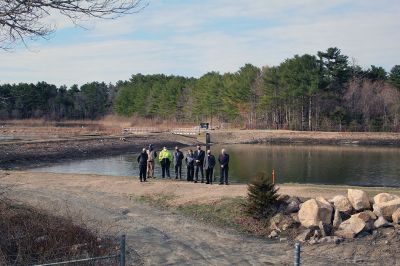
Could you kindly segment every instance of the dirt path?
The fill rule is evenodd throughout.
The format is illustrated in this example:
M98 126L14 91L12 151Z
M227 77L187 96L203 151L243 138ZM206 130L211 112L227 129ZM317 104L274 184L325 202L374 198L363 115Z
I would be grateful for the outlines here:
M174 194L177 198L175 204L181 204L192 201L211 201L228 195L235 196L245 194L245 185L220 186L214 185L210 187L183 182L159 181L152 181L146 184L141 184L135 180L121 177L19 172L0 172L0 185L13 185L12 193L16 199L59 213L67 208L73 213L81 213L87 219L102 223L105 228L112 226L112 230L125 232L128 236L128 247L136 251L145 265L291 265L293 260L293 246L285 242L272 241L243 235L228 229L216 228L167 210L161 210L141 203L133 199L138 196L148 194ZM352 242L339 245L331 244L304 247L303 265L342 265L347 255L346 265L351 265L354 254L369 244ZM313 193L328 195L343 192L343 188L329 188L302 186L281 186L283 191L302 196L314 195ZM336 252L346 253L339 261Z

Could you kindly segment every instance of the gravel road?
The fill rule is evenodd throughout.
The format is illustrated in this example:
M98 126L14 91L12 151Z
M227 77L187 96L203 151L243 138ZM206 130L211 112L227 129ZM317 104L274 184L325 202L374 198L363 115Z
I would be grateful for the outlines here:
M280 242L244 235L233 230L215 227L171 211L153 207L135 200L135 186L141 184L136 180L120 177L110 177L104 176L16 172L12 171L7 172L1 171L0 176L0 186L12 186L9 196L17 200L28 203L61 215L67 212L101 228L105 231L115 234L124 232L127 236L127 245L130 251L129 265L284 265L293 265L293 245L285 241ZM344 242L338 245L328 244L302 247L302 265L362 265L367 262L371 265L380 265L384 256L391 265L398 265L396 257L399 242L399 238L392 238L394 231L388 231L388 238L382 238L377 246L371 246L371 239Z

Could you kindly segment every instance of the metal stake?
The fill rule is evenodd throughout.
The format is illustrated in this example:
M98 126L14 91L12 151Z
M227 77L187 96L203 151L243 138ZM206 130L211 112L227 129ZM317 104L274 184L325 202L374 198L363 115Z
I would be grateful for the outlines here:
M294 261L294 266L300 266L300 243L296 243L295 246Z
M126 257L125 259L126 251L126 235L122 235L121 237L120 248L120 266L124 266L126 265L125 261Z

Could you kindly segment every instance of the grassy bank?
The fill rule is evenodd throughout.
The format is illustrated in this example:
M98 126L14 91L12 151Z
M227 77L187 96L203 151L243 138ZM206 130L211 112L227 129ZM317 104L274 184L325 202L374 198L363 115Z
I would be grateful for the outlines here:
M152 195L145 195L138 197L138 201L146 203L158 208L166 208L171 211L193 218L206 224L221 227L234 229L246 233L259 236L265 236L269 234L269 230L266 226L266 221L255 219L245 214L244 207L246 200L244 197L225 197L213 202L197 204L198 203L188 203L180 205L174 205L172 200L176 199L176 196L164 194L154 194Z

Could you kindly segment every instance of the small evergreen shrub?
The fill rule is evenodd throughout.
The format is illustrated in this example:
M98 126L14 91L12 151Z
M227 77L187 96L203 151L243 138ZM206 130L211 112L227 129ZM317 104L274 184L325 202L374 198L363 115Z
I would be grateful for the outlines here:
M246 213L258 219L263 219L268 218L275 214L277 209L278 197L279 196L277 192L278 190L265 173L259 173L254 179L248 186L248 194L247 201L245 204L245 209Z

